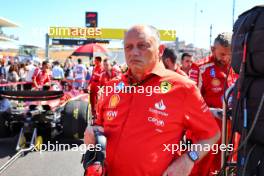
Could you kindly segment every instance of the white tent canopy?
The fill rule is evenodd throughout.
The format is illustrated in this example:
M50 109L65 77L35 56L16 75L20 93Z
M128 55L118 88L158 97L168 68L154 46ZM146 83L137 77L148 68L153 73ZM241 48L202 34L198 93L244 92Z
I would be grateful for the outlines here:
M18 25L13 22L11 22L11 21L6 19L2 17L0 17L0 27L18 27Z

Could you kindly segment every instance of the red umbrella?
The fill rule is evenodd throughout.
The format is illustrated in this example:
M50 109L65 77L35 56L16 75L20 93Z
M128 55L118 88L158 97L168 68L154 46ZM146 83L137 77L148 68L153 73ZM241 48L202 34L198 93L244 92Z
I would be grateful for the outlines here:
M108 53L108 50L101 45L95 43L91 43L89 44L83 45L78 48L74 51L72 55L75 56L88 56L92 57L93 55L93 53Z

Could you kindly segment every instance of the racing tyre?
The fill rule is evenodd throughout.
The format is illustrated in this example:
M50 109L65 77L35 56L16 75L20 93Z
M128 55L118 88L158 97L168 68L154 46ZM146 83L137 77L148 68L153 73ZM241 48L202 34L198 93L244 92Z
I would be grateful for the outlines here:
M63 122L63 131L64 137L69 138L81 139L87 126L88 105L88 103L83 101L77 100L73 101L71 101L66 104L64 111L64 116L62 120Z
M5 119L3 118L7 115L3 112L0 112L0 138L10 137L8 136L10 136L10 132L8 128L5 123Z

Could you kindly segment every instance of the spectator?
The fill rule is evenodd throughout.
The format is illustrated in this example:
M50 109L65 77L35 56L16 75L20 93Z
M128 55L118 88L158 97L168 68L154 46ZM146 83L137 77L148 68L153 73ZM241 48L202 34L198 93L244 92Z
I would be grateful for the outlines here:
M27 73L26 78L25 78L27 82L32 82L32 77L36 68L37 67L33 64L33 60L31 60L27 62L28 64L26 67Z
M54 62L54 67L52 69L52 78L56 80L60 80L64 79L64 72L60 65L61 64L57 61Z
M25 82L26 81L27 71L26 67L24 63L20 63L22 64L19 64L19 69L18 74L20 79L18 80L21 82ZM24 83L19 85L18 86L18 90L24 90L25 88L24 89L25 84Z
M20 80L18 81L26 81L27 72L26 67L24 63L21 63L19 67L19 74Z
M10 65L8 73L7 81L10 82L18 82L20 78L19 79L18 70L18 66L17 64L13 64L11 65ZM11 88L13 90L17 90L17 85L12 85Z
M69 62L65 64L64 68L65 78L69 80L73 80L73 63Z
M1 62L0 71L0 79L1 81L6 80L7 76L7 71L5 65L5 60L3 57L0 62Z
M87 71L86 66L83 64L81 59L80 58L77 60L78 64L76 65L75 66L73 70L74 79L75 79L74 87L77 88L83 89L84 87L84 82L86 77Z
M32 87L32 78L35 71L36 67L33 63L33 60L31 60L27 61L28 66L27 64L26 68L27 72L26 74L25 81L29 83L27 84L25 84L24 87L25 90L30 90Z
M19 79L18 68L17 64L13 64L11 65L10 65L8 73L8 76L7 81L10 82L18 82L20 78Z

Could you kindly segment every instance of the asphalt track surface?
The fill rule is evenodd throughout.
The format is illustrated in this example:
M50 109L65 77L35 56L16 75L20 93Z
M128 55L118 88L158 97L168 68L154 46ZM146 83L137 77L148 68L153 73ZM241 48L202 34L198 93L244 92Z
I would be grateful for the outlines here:
M37 152L30 152L24 156L21 157L17 160L5 171L0 175L3 176L83 176L83 169L81 163L80 163L82 155L81 152L73 151L63 151L41 152L43 153ZM17 137L12 137L12 138L0 139L0 167L5 163L16 153L15 149ZM62 140L58 143L68 144L67 143L71 144L75 143L80 145L82 141L72 141Z

